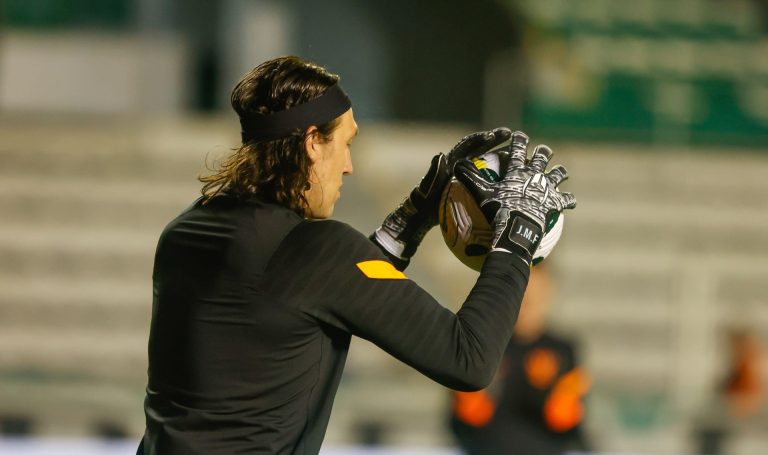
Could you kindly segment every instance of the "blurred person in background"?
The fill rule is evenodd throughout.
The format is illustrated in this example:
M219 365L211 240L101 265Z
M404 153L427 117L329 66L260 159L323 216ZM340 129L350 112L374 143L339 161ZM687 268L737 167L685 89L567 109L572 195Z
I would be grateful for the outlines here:
M587 446L582 424L584 417L584 397L590 386L588 377L579 362L574 344L547 329L546 322L552 299L552 278L546 264L540 264L532 269L513 337L508 345L497 375L489 387L477 392L452 392L453 403L450 423L451 429L462 449L469 455L503 455L516 454L549 455L562 454L570 450L586 450Z
M729 415L736 419L748 418L756 414L764 405L764 373L763 369L764 355L763 348L757 336L749 330L741 329L732 331L729 335L729 358L728 371L721 387Z
M728 353L725 376L718 385L712 402L707 405L695 427L695 435L698 453L705 455L717 455L725 452L728 440L740 426L760 417L760 413L764 410L765 398L766 374L765 367L766 357L761 341L753 331L743 328L731 329L728 334Z
M341 222L328 220L340 195L343 177L353 172L350 146L358 131L349 100L338 83L338 76L297 56L266 61L244 76L234 89L230 100L241 121L242 145L209 176L201 177L203 196L168 225L158 240L153 275L153 304L149 343L149 364L145 403L146 429L137 453L170 455L247 453L314 454L320 450L352 335L365 338L437 382L456 390L478 390L490 383L510 337L528 279L532 258L540 241L547 215L576 205L574 197L555 188L568 176L562 166L545 173L552 151L539 146L527 161L527 136L503 128L466 136L447 154L435 155L424 178L369 238ZM437 224L438 201L456 163L510 141L511 157L504 180L474 190L495 226L492 247L476 284L456 315L402 274L427 231ZM475 167L476 174L461 174L467 186L483 179Z

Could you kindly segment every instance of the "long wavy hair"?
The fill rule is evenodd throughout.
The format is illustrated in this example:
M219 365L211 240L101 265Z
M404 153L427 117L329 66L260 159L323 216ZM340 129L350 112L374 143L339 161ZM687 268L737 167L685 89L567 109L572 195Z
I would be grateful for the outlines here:
M268 141L247 140L227 158L209 168L213 174L197 177L204 184L201 190L205 202L222 193L241 199L257 198L262 201L276 203L287 207L302 216L306 215L308 207L304 194L310 187L310 177L312 162L304 148L306 133L298 128L288 136ZM311 62L294 56L287 56L265 62L248 72L236 85L231 96L231 106L241 118L255 113L264 114L280 111L316 98L339 80L338 76ZM317 125L317 134L320 140L327 141L340 122L338 118L321 125Z

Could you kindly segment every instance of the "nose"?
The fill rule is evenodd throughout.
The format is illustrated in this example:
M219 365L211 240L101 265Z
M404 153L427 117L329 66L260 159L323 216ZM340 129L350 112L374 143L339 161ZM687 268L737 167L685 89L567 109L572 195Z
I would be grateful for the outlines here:
M353 167L351 157L349 153L347 153L347 156L345 166L343 170L343 174L345 175L349 175L353 173Z

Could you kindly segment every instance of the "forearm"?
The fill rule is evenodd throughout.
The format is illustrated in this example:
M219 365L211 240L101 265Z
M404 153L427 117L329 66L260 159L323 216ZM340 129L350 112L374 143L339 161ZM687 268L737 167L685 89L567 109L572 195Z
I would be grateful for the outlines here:
M489 254L484 269L457 315L441 305L428 293L401 273L394 273L382 254L368 239L347 225L331 221L302 223L288 236L269 265L280 279L267 281L277 283L269 288L277 301L284 300L308 316L372 342L407 364L445 386L462 390L474 390L484 387L493 375L511 335L528 277L528 268L520 259L509 253L499 252Z
M507 253L498 252L490 254L475 285L456 314L437 303L431 296L416 286L396 300L392 299L379 303L374 295L365 305L365 316L355 314L351 316L361 324L352 328L354 334L370 340L396 357L442 385L458 390L477 390L486 386L494 375L513 330L527 282L529 270L523 262ZM348 307L344 310L348 314L354 308Z
M529 269L523 262L507 253L495 252L488 255L478 280L456 315L457 326L460 333L457 343L459 358L454 373L466 374L465 378L455 377L458 383L445 385L460 390L475 390L485 387L492 379L513 332L514 326L518 316L523 295L528 281Z

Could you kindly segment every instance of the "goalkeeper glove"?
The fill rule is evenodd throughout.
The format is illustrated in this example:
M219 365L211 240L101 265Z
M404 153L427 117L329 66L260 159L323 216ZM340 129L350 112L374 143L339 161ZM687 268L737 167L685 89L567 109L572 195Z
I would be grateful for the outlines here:
M556 166L545 173L546 168L553 154L547 146L541 145L536 147L530 159L527 160L528 137L523 132L515 132L511 140L509 161L501 181L494 183L489 183L472 163L467 160L460 161L456 164L455 171L456 178L464 184L476 200L494 229L494 233L491 243L491 251L502 251L517 254L525 263L530 265L541 240L548 220L563 210L575 208L576 204L575 197L569 193L562 193L557 189L558 185L567 179L567 170L562 166Z
M399 270L404 270L427 232L438 223L438 209L440 198L447 183L452 178L452 170L456 162L467 157L480 155L509 140L513 133L507 128L497 128L493 130L473 133L460 140L447 155L441 153L433 157L429 170L420 182L394 211L387 216L381 225L370 237Z

